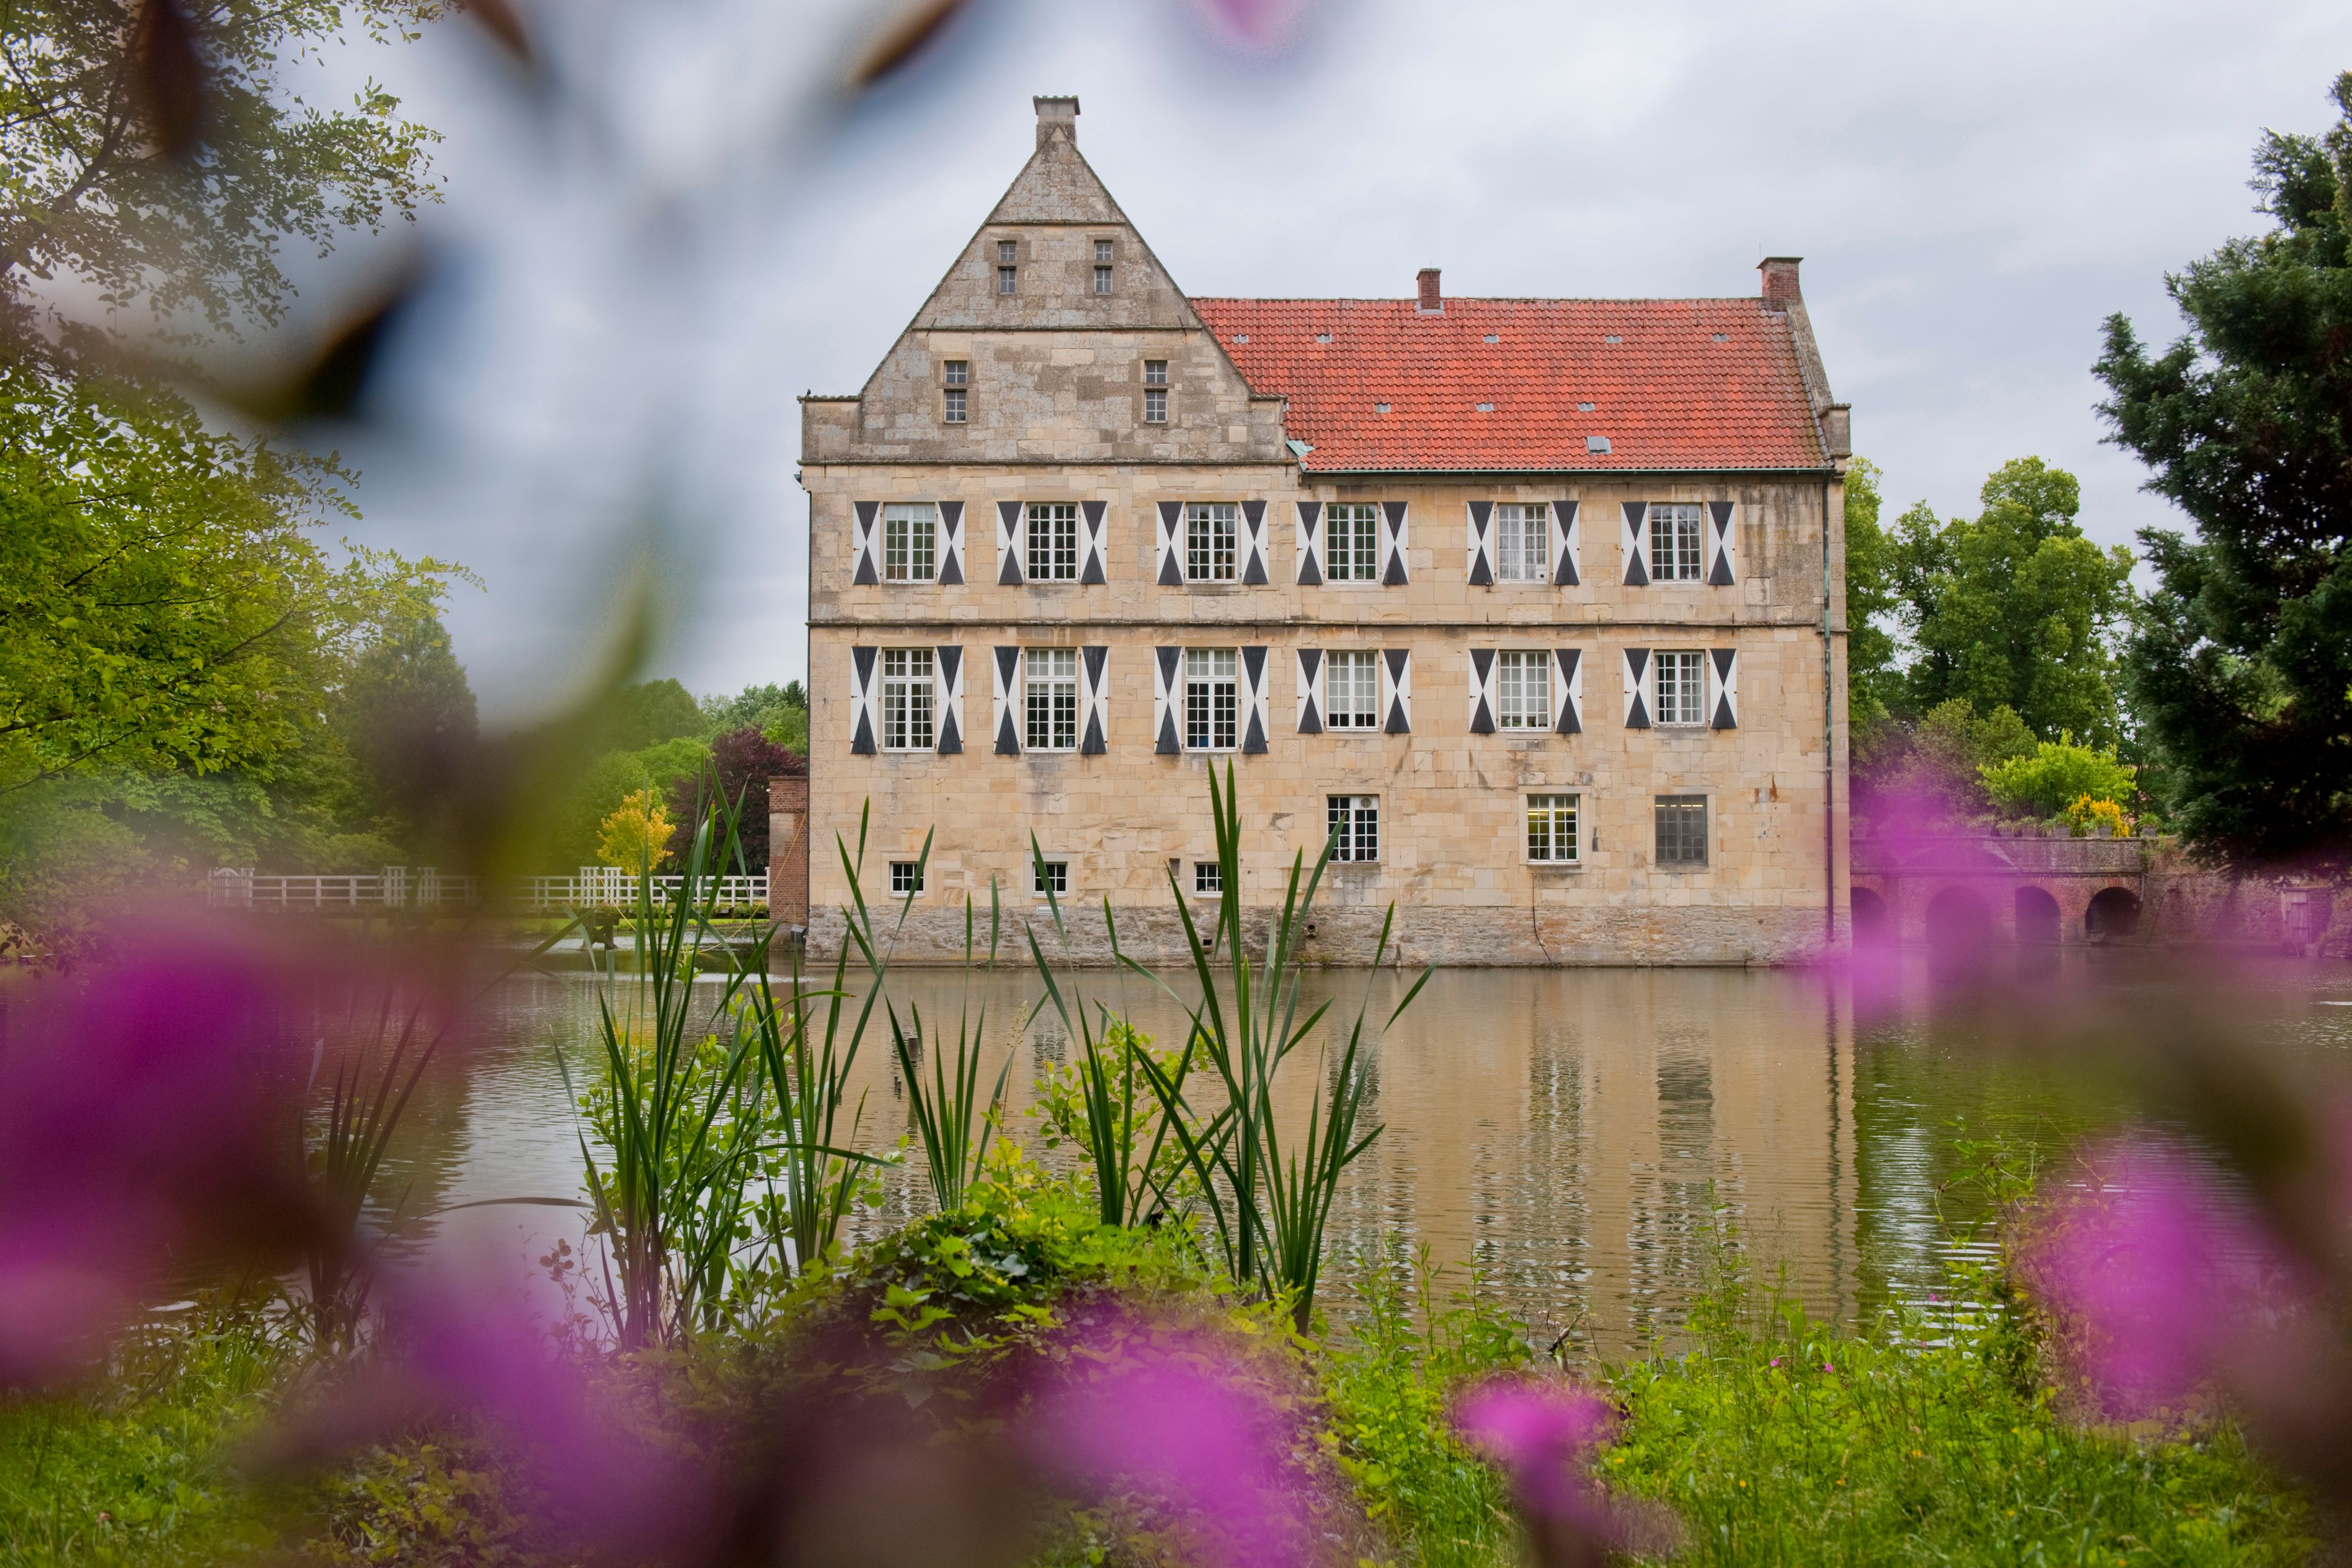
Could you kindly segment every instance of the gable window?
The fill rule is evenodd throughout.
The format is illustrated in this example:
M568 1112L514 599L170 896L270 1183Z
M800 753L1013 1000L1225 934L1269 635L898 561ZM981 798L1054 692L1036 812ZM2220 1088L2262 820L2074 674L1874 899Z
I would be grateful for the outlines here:
M1168 362L1163 360L1146 360L1144 363L1144 419L1146 423L1165 423L1167 419L1168 392Z
M936 577L936 508L931 503L893 503L886 506L884 515L884 575L887 581L907 583L931 582Z
M1378 727L1378 653L1368 652L1333 652L1327 654L1325 692L1328 707L1327 727L1334 728L1370 729Z
M1497 543L1496 570L1498 580L1544 582L1549 579L1549 515L1548 504L1497 504L1495 512Z
M1701 577L1701 507L1696 504L1652 504L1648 508L1651 545L1650 576L1654 581L1698 581Z
M1236 575L1237 505L1226 503L1188 503L1185 511L1186 542L1186 576L1192 581L1233 581Z
M927 648L883 649L882 664L883 747L888 750L909 751L929 750L934 745L933 716L934 712L933 650Z
M944 400L943 415L945 423L961 423L967 422L967 402L969 380L969 364L967 361L952 360L944 363Z
M1197 894L1220 894L1223 891L1221 862L1194 862L1193 870L1193 892Z
M1237 654L1234 649L1191 649L1186 651L1184 693L1186 749L1200 751L1231 751L1237 742Z
M1076 649L1033 648L1024 652L1026 746L1031 751L1074 751L1077 743L1077 656Z
M1705 868L1707 863L1707 800L1704 795L1656 796L1655 800L1655 863L1661 867Z
M1503 651L1497 655L1498 727L1505 729L1548 729L1550 724L1549 653L1539 651Z
M1030 581L1075 581L1077 575L1077 506L1074 503L1030 504L1026 507L1026 574Z
M1331 860L1336 862L1370 862L1378 860L1379 843L1378 796L1370 795L1335 795L1327 797L1327 819L1331 845Z
M1325 548L1325 575L1327 581L1378 581L1379 507L1374 503L1336 503L1330 506L1327 516Z
M1113 273L1114 244L1109 239L1097 239L1094 244L1094 292L1100 297L1113 293Z
M1033 858L1033 892L1039 896L1065 897L1068 891L1068 869L1066 861Z
M890 887L893 896L903 896L924 892L924 871L921 862L910 861L890 862Z
M1018 249L1016 241L999 241L997 248L997 294L1002 295L1013 295L1017 289L1017 264Z
M1667 651L1655 653L1654 692L1657 725L1696 727L1704 723L1704 654L1697 651Z
M1578 814L1580 800L1577 794L1536 794L1528 797L1528 861L1540 864L1575 863L1579 858Z

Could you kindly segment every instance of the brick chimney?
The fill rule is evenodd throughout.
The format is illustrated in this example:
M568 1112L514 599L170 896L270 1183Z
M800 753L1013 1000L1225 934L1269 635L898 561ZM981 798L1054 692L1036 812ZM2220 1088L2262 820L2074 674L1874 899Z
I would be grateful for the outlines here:
M1417 272L1418 311L1442 313L1443 302L1440 287L1441 269L1434 267L1423 267Z
M1079 112L1079 99L1075 96L1039 96L1032 98L1037 117L1036 144L1042 151L1052 131L1058 128L1074 148L1076 140L1076 120Z
M1760 263L1762 303L1767 310L1786 311L1791 304L1801 301L1799 277L1801 256L1769 256Z

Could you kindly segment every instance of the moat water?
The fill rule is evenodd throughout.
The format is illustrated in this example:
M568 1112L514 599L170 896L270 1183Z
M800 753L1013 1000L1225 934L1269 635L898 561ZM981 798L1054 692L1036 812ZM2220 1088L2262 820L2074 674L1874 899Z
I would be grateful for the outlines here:
M1441 971L1371 1053L1370 1115L1383 1130L1348 1176L1333 1218L1328 1298L1341 1312L1368 1268L1395 1266L1396 1248L1426 1248L1455 1278L1470 1264L1540 1333L1617 1354L1673 1329L1708 1270L1723 1226L1817 1312L1853 1321L1939 1287L1953 1230L1977 1215L1969 1145L1999 1138L2059 1163L2083 1137L2127 1115L2127 1093L2112 1074L2086 1071L2064 1051L2018 1046L2019 1025L1951 1005L1918 959L1861 998L1846 977L1798 970ZM418 1208L511 1196L576 1196L580 1135L558 1065L559 1050L583 1066L593 1053L593 981L584 976L516 977L490 991L465 1069L421 1098L399 1152ZM2228 1014L2246 1037L2309 1061L2352 1069L2352 969L2276 961L2237 971ZM986 1084L1010 1052L1009 1128L1034 1149L1034 1077L1071 1050L1055 1016L1027 1017L1041 990L1033 975L1008 968L971 982L970 1006L987 1009ZM580 1218L550 1207L486 1207L444 1217L425 1244L438 1254L527 1280L559 1236L582 1246ZM2072 952L2028 998L2028 1014L2059 996L2132 1010L2212 998L2212 987L2137 954ZM908 1106L878 1019L857 1063L864 1148L886 1150L908 1133ZM1170 996L1140 977L1076 976L1080 988L1164 1041L1181 1038L1182 1011ZM1310 977L1307 990L1349 1020L1368 998L1376 1023L1402 992L1406 977L1341 972ZM898 971L889 980L892 998L951 1022L967 992L956 973ZM919 1210L917 1174L888 1176L881 1207L859 1216L862 1235ZM1318 1076L1310 1059L1286 1067L1288 1111L1301 1117Z

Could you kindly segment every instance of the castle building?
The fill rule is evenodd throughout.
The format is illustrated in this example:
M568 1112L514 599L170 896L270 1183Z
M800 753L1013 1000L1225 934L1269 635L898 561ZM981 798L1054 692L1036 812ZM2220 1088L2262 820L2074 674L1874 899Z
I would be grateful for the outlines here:
M898 947L901 961L960 957L967 893L985 916L992 886L1013 930L1057 894L1083 956L1106 956L1104 903L1129 953L1165 959L1181 951L1171 886L1205 904L1218 891L1206 769L1234 764L1244 828L1244 905L1276 905L1294 854L1336 845L1307 952L1332 964L1366 961L1391 904L1405 963L1784 963L1842 941L1847 890L1843 502L1849 411L1832 398L1790 257L1766 259L1758 297L1690 299L1453 298L1432 267L1402 299L1200 298L1181 290L1077 150L1076 98L1038 98L1035 152L858 393L804 398L801 481L809 497L810 798L800 849L814 946L838 942L848 887L835 844L865 842L867 900L919 887Z

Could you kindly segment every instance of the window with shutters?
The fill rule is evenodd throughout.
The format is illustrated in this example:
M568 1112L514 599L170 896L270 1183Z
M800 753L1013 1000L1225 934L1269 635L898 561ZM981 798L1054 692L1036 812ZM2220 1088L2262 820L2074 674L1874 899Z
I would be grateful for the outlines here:
M1656 840L1655 864L1662 868L1703 868L1708 863L1707 842L1707 799L1702 795L1657 796L1654 802Z
M1197 894L1220 894L1223 891L1221 862L1194 862L1193 868L1193 892Z
M930 749L934 744L934 684L933 650L927 648L885 649L882 654L882 746L885 750L913 751Z
M1236 576L1236 543L1239 510L1237 505L1227 503L1190 503L1185 509L1186 577L1192 581L1234 581Z
M1495 507L1496 578L1502 581L1548 582L1549 579L1549 511L1548 504L1503 504Z
M1066 861L1033 858L1033 892L1039 896L1052 895L1056 898L1066 895L1068 891L1068 868Z
M1375 503L1335 503L1327 509L1324 573L1327 581L1378 581L1379 508Z
M1331 840L1331 859L1336 862L1372 862L1379 858L1379 797L1371 795L1335 795L1327 797L1327 822Z
M893 896L904 896L924 892L924 871L921 862L911 861L890 862L890 887Z
M1073 751L1077 744L1077 653L1076 649L1032 648L1024 652L1026 748L1034 751Z
M884 577L887 581L899 583L930 582L936 579L936 507L929 503L891 503L884 510Z
M1078 574L1078 507L1075 503L1027 504L1026 508L1026 574L1030 582L1075 581Z
M1230 751L1237 745L1237 651L1233 649L1188 649L1185 655L1184 702L1186 748L1198 751Z
M1018 247L1016 242L1006 240L998 243L997 292L1001 295L1012 295L1017 292L1017 273Z
M1537 864L1565 864L1578 862L1580 852L1578 823L1580 796L1571 793L1530 795L1528 799L1527 860Z
M1660 726L1694 727L1704 724L1704 653L1697 651L1661 651L1654 655L1655 723Z
M1701 578L1701 507L1696 504L1652 504L1647 508L1650 534L1650 576L1654 581L1698 581Z
M1379 654L1374 652L1333 652L1326 654L1325 694L1327 707L1326 724L1328 728L1369 730L1379 727Z
M1551 709L1549 684L1550 655L1546 652L1506 651L1497 654L1497 725L1504 729L1549 729Z

